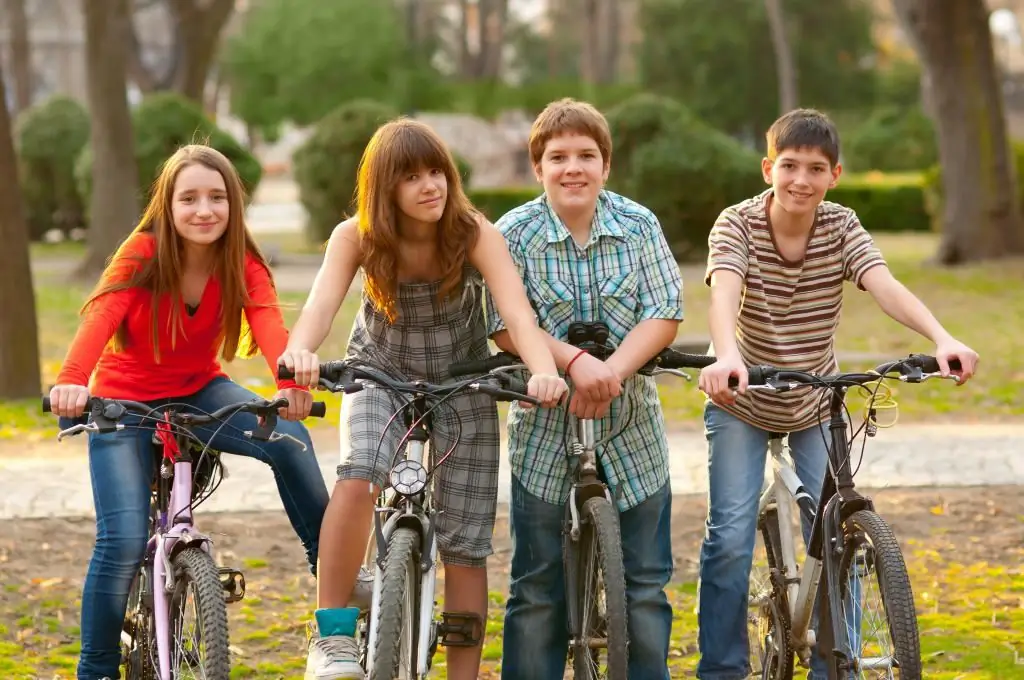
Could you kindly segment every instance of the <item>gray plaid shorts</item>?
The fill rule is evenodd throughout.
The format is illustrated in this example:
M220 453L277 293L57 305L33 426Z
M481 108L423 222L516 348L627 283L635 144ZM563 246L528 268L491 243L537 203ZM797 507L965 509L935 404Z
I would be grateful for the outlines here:
M457 441L456 449L445 459L434 476L434 503L439 512L437 529L438 547L444 564L483 567L492 551L492 538L497 502L500 444L497 410L494 400L484 395L470 393L454 397L432 412L431 466ZM398 294L399 318L391 325L365 298L354 324L347 351L349 358L359 358L404 379L422 379L437 383L449 382L448 369L451 363L489 356L478 273L467 269L467 282L462 295L445 300L437 299L437 284L402 284ZM405 401L385 388L370 387L343 398L341 420L342 458L337 471L339 479L362 479L383 487L399 452L399 443L407 430L403 413L392 419Z

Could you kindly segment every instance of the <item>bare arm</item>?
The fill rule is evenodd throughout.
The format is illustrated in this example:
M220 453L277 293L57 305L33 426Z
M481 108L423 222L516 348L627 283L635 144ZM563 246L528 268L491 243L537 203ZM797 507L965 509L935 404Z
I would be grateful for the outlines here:
M950 335L921 301L893 276L887 266L877 265L867 270L861 277L861 286L869 292L883 311L893 319L928 339L937 345L951 339Z
M661 319L648 319L642 321L629 332L614 353L606 361L620 379L624 380L631 376L671 343L675 339L680 321Z
M294 351L305 350L315 352L327 336L337 313L360 265L360 251L356 220L352 218L342 223L335 228L328 242L324 260L314 280L312 287L298 319L290 334L287 350Z
M739 275L731 270L719 269L711 273L711 297L709 313L709 327L716 356L720 358L739 356L739 351L736 342L736 326L743 286L743 281Z
M524 286L501 233L486 220L481 220L479 238L469 257L471 264L479 270L487 285L498 312L505 324L510 341L532 373L544 375L557 375L557 360L553 357L555 340L539 328Z

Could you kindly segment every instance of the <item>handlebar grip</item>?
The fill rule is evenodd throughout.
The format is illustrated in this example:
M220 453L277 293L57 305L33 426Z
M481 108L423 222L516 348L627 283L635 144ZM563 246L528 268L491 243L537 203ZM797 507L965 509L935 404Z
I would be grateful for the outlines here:
M913 355L914 361L924 373L936 373L940 371L939 363L936 357L925 355ZM950 370L958 371L962 369L962 365L958 359L952 359L949 363Z
M455 363L450 365L449 370L449 374L453 377L476 375L487 373L501 367L515 365L523 362L520 358L508 352L500 352L485 359Z
M326 416L326 403L322 401L314 401L311 408L309 416L313 417L322 418Z
M697 369L701 369L711 365L717 361L717 357L707 355L695 354L690 354L678 351L671 348L666 348L656 357L657 365L662 368L671 369L680 369L684 368Z
M769 379L778 372L778 369L767 366L753 366L748 368L748 385L765 385ZM738 387L738 379L734 376L730 376L728 384L730 388L734 389Z
M284 365L278 365L278 379L285 380L289 379L293 379L295 375L293 370Z
M42 397L42 413L51 413L51 404L49 396Z

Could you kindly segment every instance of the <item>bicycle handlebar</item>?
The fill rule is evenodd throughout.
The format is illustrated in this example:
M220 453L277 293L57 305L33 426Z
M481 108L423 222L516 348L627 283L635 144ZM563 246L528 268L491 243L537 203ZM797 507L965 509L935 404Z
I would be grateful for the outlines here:
M401 393L418 394L438 398L445 397L459 391L470 389L487 395L498 401L512 402L517 401L538 405L540 401L528 395L526 385L520 380L512 376L489 375L504 384L500 386L478 381L464 381L453 384L435 384L424 381L400 381L385 375L381 372L369 370L344 360L334 360L319 364L319 384L332 392L342 391L348 395L362 390L364 385L361 381L370 381ZM279 379L294 379L294 371L281 364L278 368Z
M272 401L266 401L262 404L256 401L242 402L227 405L209 415L197 414L177 414L181 416L186 416L189 425L200 425L221 420L228 412L239 411L250 412L258 415L265 415L282 407L288 407L288 400L283 398ZM143 415L147 415L156 409L140 402L130 400L106 399L99 397L90 397L86 403L85 412L92 413L97 411L109 419L115 420L123 416L125 412L132 412ZM310 417L324 418L326 414L326 402L316 401L311 406ZM51 404L49 396L42 398L42 412L51 413ZM123 407L124 411L115 415L116 411L106 413L107 407Z
M940 371L938 360L932 356L920 354L911 354L907 358L881 363L870 372L854 372L820 376L802 371L796 371L765 365L748 367L748 386L771 386L782 391L779 385L772 383L787 382L816 387L828 387L853 383L869 383L898 371L901 379L907 382L919 382ZM961 370L961 364L956 358L949 362L950 371ZM738 379L730 376L729 385L734 388L738 386Z
M713 364L717 359L711 356L684 353L667 347L645 365L637 372L649 376L655 369L681 369L685 368L700 369ZM482 374L488 373L500 368L522 365L522 360L514 354L503 351L481 360L457 363L450 366L449 372L454 377ZM580 347L591 353L592 347Z

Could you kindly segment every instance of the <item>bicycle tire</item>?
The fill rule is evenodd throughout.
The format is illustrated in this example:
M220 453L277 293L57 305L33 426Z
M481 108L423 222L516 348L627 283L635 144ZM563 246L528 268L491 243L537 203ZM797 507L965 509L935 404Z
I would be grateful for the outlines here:
M758 532L764 545L768 568L768 574L771 590L768 601L757 607L756 614L748 611L748 645L751 655L751 671L763 680L791 680L794 672L794 653L789 639L790 629L788 594L784 580L782 552L778 513L776 507L768 506L758 519ZM764 641L770 634L775 645L773 655L769 656ZM761 583L755 584L755 572L751 571L750 587L764 587ZM759 635L757 639L749 638L753 634ZM771 659L768 664L764 664L765 658Z
M157 680L157 671L154 662L156 655L156 644L152 603L152 592L147 590L146 584L152 584L152 566L145 561L137 571L132 583L122 629L122 659L125 680Z
M420 535L412 529L399 527L389 536L382 578L373 667L370 671L369 680L407 680L415 677L417 632L419 613L417 608L419 583ZM402 658L403 648L407 658Z
M860 542L868 542L873 548L875 570L881 590L884 610L899 669L901 680L919 680L923 677L918 626L911 584L899 544L890 527L877 513L867 510L862 510L851 515L844 524L844 548L839 567L839 579L841 602L845 601L853 563L853 557Z
M582 527L576 568L583 571L576 576L577 592L572 594L574 601L569 605L578 608L581 631L572 650L574 676L575 680L593 680L597 678L612 680L626 680L628 671L628 617L621 533L616 509L604 496L587 499L583 506L581 516ZM582 615L585 607L596 608L598 599L596 595L598 569L602 578L605 598L605 614L602 621L595 622L605 628L591 631L581 629L589 618ZM600 654L588 643L592 631L606 639L605 654L606 672L603 676L595 673ZM592 559L594 568L590 581L585 577L588 571L587 557L592 546L595 550ZM594 594L588 598L588 591Z
M209 680L230 680L230 658L226 603L223 586L220 581L218 569L211 555L199 547L191 546L183 549L173 558L172 565L175 575L175 588L170 597L169 620L173 647L170 651L172 675L177 676L176 669L180 666L179 649L181 641L177 640L177 623L184 613L180 610L187 602L187 594L190 584L193 588L200 637L205 648L204 658L201 662L205 677Z

